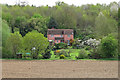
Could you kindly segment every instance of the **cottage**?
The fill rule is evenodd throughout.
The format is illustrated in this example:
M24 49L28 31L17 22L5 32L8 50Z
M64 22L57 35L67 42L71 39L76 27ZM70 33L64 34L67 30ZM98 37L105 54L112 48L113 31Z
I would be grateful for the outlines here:
M54 29L48 29L47 33L47 37L49 41L53 41L55 43L63 43L61 42L66 43L69 45L70 44L70 40L73 40L74 36L73 35L73 30L71 29L56 29L52 28Z

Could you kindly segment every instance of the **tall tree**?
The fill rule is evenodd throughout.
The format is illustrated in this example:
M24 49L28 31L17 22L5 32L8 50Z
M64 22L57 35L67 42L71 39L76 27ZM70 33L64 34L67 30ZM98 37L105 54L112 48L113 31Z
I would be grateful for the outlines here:
M104 16L105 15L101 12L97 18L96 17L95 26L95 31L96 37L101 37L106 36L111 33L113 32L117 32L117 22L111 18L106 18L108 17Z
M50 17L49 24L48 22L48 27L49 29L54 28L58 29L56 28L58 28L58 24L57 23L53 17Z
M13 58L16 58L16 53L20 51L21 51L22 47L22 38L21 34L18 33L20 32L14 32L16 33L11 33L11 34L7 40L5 48L10 51L12 52ZM7 53L6 52L6 54L7 54Z
M49 18L46 18L40 15L41 14L38 15L39 14L35 15L28 20L28 29L34 30L33 29L38 31L39 32L40 32L46 36L47 32L46 34L47 29L47 25L49 20Z
M44 53L45 53L45 51L47 48L49 44L48 40L46 40L48 39L44 37L44 35L38 32L34 31L28 33L24 36L23 45L24 43L24 47L23 47L26 52L28 52L32 53L32 56L30 57L34 58L38 58L38 55ZM33 47L35 51L35 52L34 54Z
M5 47L6 41L10 35L10 28L5 20L2 20L2 46Z

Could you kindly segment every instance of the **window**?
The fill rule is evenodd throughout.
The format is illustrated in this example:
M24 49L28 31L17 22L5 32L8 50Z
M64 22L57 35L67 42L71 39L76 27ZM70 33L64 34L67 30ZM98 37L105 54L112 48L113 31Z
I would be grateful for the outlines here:
M63 37L63 35L60 36Z
M70 37L70 35L67 36Z
M51 37L54 37L54 35L51 35Z

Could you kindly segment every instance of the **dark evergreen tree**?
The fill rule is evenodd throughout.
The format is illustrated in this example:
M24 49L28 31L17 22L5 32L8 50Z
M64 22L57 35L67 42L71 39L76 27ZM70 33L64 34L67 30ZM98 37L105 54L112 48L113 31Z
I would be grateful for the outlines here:
M53 28L57 29L58 28L58 24L57 23L53 17L51 17L49 21L48 26L49 29Z

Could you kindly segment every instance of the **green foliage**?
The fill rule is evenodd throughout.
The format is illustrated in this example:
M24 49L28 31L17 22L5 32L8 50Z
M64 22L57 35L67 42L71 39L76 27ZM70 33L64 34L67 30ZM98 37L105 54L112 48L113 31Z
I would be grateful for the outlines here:
M62 50L61 49L60 54L62 54L66 57L70 57L70 53L68 51Z
M65 43L56 43L55 45L57 49L65 49L69 46Z
M51 53L50 46L48 46L47 49L46 49L44 54L42 54L44 59L48 59L51 58Z
M29 54L23 53L22 55L22 59L31 59L31 54Z
M38 58L38 55L44 53L45 53L45 51L47 48L49 44L48 40L46 40L48 39L44 37L44 35L35 31L34 31L27 33L24 37L23 43L24 47L23 47L26 52L28 52L32 53L31 56L32 54L32 58ZM32 49L35 48L35 50Z
M3 12L2 15L2 19L6 20L9 24L11 20L13 16L12 17L11 13L7 13Z
M24 30L27 24L27 20L25 16L18 16L15 20L15 22L14 26L17 28L19 28L19 31L22 36L25 36L26 32ZM15 29L14 27L14 31L15 33Z
M88 58L88 52L86 50L82 49L79 51L79 52L78 56L75 58L80 59L84 59Z
M43 59L43 55L39 54L38 57L38 59Z
M13 58L13 55L11 50L7 50L6 48L2 47L2 58Z
M86 46L85 49L86 50L90 50L92 48L90 46Z
M95 34L97 38L101 38L108 35L109 34L113 32L117 32L117 21L111 18L108 18L105 16L104 15L101 11L99 15L96 19L95 24Z
M6 21L3 20L2 23L2 46L5 47L6 41L10 35L10 29Z
M56 50L55 52L54 50L54 55L59 55L60 54L60 50Z
M54 55L58 56L63 55L66 57L70 57L70 53L69 52L64 50L64 49L60 50L56 50L54 53Z
M7 40L6 43L5 48L8 52L9 51L8 53L4 53L3 51L3 54L9 54L10 51L11 54L12 52L12 57L15 58L16 58L16 53L20 51L21 51L22 47L22 38L21 34L18 33L20 32L14 32L16 33L11 33L11 34Z
M81 44L81 42L77 40L79 40L77 37L74 41L73 46L72 44L73 49L79 49L83 47L84 46L80 46Z
M49 21L48 26L49 29L54 28L56 28L57 30L58 25L54 18L52 16Z
M48 28L47 27L48 22L49 18L46 18L39 15L36 15L35 17L35 15L27 21L28 25L27 29L28 31L28 32L32 30L36 30L41 33L45 35L46 37L47 33L46 33Z
M100 53L100 48L98 47L99 48L95 48L90 50L90 54L88 55L90 59L98 59L103 58L101 54Z
M101 42L101 47L100 45L102 56L106 58L112 58L116 55L117 47L118 46L117 41L113 36L109 35L109 36L103 38Z
M31 17L36 18L41 18L43 17L39 14L35 14Z
M20 28L22 28L26 26L26 17L24 16L18 16L15 20L15 25L14 23L15 27Z

